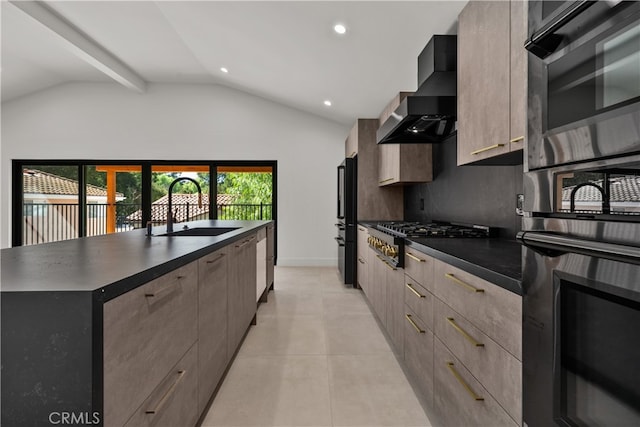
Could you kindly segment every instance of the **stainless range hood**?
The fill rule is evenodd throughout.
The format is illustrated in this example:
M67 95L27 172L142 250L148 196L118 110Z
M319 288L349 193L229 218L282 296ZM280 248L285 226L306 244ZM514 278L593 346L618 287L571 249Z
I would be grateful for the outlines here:
M418 90L412 95L406 97L399 106L380 127L377 132L377 143L439 143L444 141L454 134L457 108L456 97L457 88L456 81L457 46L457 35L434 35L418 58Z

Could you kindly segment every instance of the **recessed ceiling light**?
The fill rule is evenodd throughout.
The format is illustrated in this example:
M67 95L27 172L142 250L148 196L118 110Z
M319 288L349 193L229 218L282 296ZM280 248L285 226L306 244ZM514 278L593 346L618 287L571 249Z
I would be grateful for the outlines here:
M346 27L342 24L336 24L334 27L334 31L338 34L345 34L346 32Z
M329 100L325 100L324 103L325 106L331 106L332 104L333 103Z
M224 67L222 67L221 66L220 71L224 73L228 73L228 69Z

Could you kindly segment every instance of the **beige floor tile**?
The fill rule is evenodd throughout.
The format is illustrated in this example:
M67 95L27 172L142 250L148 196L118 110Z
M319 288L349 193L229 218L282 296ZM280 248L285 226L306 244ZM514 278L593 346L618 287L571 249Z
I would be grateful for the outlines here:
M369 427L378 426L428 426L430 423L393 354L381 354L383 355L339 356L329 356L329 367L331 399L334 426L365 426Z
M378 326L372 314L330 314L326 313L324 318L327 349L329 355L364 355L386 353L391 353L391 348Z
M322 317L318 316L276 317L258 317L257 325L253 326L249 331L242 346L239 351L239 356L266 355L285 355L290 354L307 355L311 354L326 355L326 343Z
M359 290L352 289L339 292L325 292L322 297L324 314L328 316L341 315L346 314L350 315L357 314L363 314L368 315L372 313L364 298L363 293Z
M314 292L305 292L290 290L279 290L269 292L267 302L259 305L258 316L259 320L265 316L282 318L293 316L315 316L322 315L323 311L323 306L322 297Z
M326 356L280 356L276 357L241 357L236 359L227 376L203 423L203 427L238 426L332 426L331 416Z

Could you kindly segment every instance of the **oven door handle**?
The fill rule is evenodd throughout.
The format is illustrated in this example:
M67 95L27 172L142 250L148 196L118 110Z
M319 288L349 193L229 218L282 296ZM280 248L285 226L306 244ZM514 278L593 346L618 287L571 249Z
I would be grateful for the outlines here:
M555 256L567 253L574 253L579 254L616 261L629 262L636 264L640 264L640 247L594 241L558 235L544 232L526 231L522 231L517 234L517 239L524 245L536 249L551 250L550 256Z
M562 40L562 36L557 35L556 32L588 8L594 5L596 1L580 0L573 3L537 32L533 33L531 37L525 41L524 47L539 58L543 59L553 53L559 45Z

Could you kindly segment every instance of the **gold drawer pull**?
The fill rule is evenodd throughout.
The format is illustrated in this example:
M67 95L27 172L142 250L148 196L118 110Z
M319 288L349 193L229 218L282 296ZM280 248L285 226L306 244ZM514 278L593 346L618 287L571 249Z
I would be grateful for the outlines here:
M426 260L419 258L410 253L405 251L405 254L412 259L419 262L426 262Z
M422 334L425 333L425 330L421 329L413 320L411 315L409 314L405 314L405 317L414 328L417 332Z
M226 256L226 254L220 254L219 256L212 260L207 260L206 263L208 264L212 264L217 262L222 259L222 258Z
M154 409L146 410L145 413L148 414L155 414L159 412L162 408L170 396L172 395L180 381L184 376L186 372L185 370L180 370L176 373L178 374L176 379L169 389L165 392L160 400Z
M518 143L524 141L525 136L519 136L521 137L517 137L510 140L510 143Z
M454 275L450 273L446 273L445 276L448 279L459 285L464 287L469 290L476 293L483 293L484 289L477 288L459 279Z
M356 152L357 151L353 151L348 157L353 158L355 156Z
M365 263L362 258L358 258L358 260L361 264L365 264Z
M475 155L488 151L499 148L503 147L506 144L500 143L499 144L495 144L491 146L486 147L473 151L469 154L474 155Z
M477 341L472 337L464 330L457 324L455 322L454 318L448 317L447 316L447 320L455 330L459 332L463 337L473 345L477 347L484 347L484 344Z
M234 246L237 248L239 248L244 246L252 241L257 237L255 236L253 236L248 239L243 241L241 244L237 245Z
M381 184L391 181L395 180L395 178L389 178L381 181L379 181L379 184Z
M409 289L419 298L425 298L426 296L418 292L411 284L407 283L406 286Z
M460 375L456 370L454 367L454 363L452 362L447 362L447 366L450 371L461 385L465 388L472 398L476 401L485 401L482 397L477 395L473 390Z
M361 231L365 232L366 230L366 229L359 226L358 229Z

